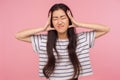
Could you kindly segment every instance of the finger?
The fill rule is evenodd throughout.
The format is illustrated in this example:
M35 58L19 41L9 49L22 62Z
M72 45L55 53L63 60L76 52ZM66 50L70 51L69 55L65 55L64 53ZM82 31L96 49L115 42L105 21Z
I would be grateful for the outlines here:
M67 10L67 14L71 19L72 16L69 10Z
M49 14L49 20L51 17L51 11Z
M51 11L48 15L47 24L46 22L46 27L49 27L50 23L51 15Z
M54 30L56 30L54 28L51 28L47 29L47 31Z
M50 28L50 30L55 30L55 28Z
M70 25L69 28L74 27L76 27L74 25Z
M49 26L47 29L47 31L51 30L55 30L56 29Z

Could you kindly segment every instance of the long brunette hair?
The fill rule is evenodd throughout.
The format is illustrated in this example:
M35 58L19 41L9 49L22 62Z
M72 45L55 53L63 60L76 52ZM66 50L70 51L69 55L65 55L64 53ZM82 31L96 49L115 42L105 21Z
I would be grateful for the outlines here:
M56 59L53 53L53 48L57 54L58 60L59 58L59 54L56 48L56 42L58 38L57 31L55 30L51 30L49 31L48 31L47 46L48 61L44 68L43 67L43 72L46 78L49 78L50 76L53 72L55 68ZM72 28L68 28L67 32L68 40L69 38L69 43L67 47L68 51L69 58L72 63L74 70L74 74L72 78L72 79L76 77L76 76L78 77L80 73L80 68L81 66L76 54L77 38L76 32L74 27L70 27ZM66 14L68 18L69 18L67 14L67 10L69 10L71 12L70 8L66 5L62 3L58 3L60 4L55 4L50 8L49 13L51 12L51 18L52 16L52 15L55 10L62 9ZM50 26L53 27L54 27L52 21L52 17L50 21ZM72 25L72 23L70 19L69 20L69 25ZM71 14L73 17L72 13Z

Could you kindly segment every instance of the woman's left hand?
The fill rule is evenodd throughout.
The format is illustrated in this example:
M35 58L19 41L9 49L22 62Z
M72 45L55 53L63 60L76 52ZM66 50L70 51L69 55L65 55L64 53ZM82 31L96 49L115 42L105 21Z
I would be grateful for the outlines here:
M75 26L73 27L77 26L76 27L78 26L78 22L73 18L70 12L71 11L67 11L67 14L71 21L72 21L72 25L69 27Z

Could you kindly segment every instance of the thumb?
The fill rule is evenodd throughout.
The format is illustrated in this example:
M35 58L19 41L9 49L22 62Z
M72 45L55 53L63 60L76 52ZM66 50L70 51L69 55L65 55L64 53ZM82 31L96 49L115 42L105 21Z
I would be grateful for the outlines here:
M55 30L55 28L51 28L48 30Z
M47 29L47 31L51 30L55 30L56 29L49 26Z
M74 27L76 26L72 24L73 25L69 25L69 28Z
M71 12L68 10L67 9L67 14L71 20L72 17Z

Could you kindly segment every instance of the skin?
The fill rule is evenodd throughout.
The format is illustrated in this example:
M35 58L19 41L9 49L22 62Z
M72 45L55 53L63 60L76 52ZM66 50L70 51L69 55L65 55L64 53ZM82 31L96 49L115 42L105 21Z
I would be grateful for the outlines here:
M95 38L101 37L102 36L109 32L110 28L105 25L101 24L93 23L79 22L74 19L71 15L70 11L67 11L68 18L65 13L62 9L57 9L59 10L54 11L52 15L53 15L51 18L51 13L50 13L47 21L45 25L42 27L35 28L22 30L16 33L15 38L16 36L16 39L27 42L31 43L31 41L30 37L35 34L46 31L52 30L56 30L58 33L58 38L61 39L67 39L67 29L70 27L75 27L80 28L78 27L84 28L91 29L95 31L96 33ZM52 17L52 21L54 28L51 28L50 25L50 20ZM68 16L72 22L72 24L73 25L69 26L69 23Z
M110 31L110 28L105 25L101 24L91 23L81 22L77 22L71 15L70 11L67 11L67 13L72 22L72 26L73 24L74 26L83 28L92 29L96 32L95 39L100 37L104 35Z
M59 9L53 12L52 21L53 25L55 29L58 33L58 37L61 39L66 39L67 37L67 30L69 26L69 20L67 16L63 10L61 9Z

